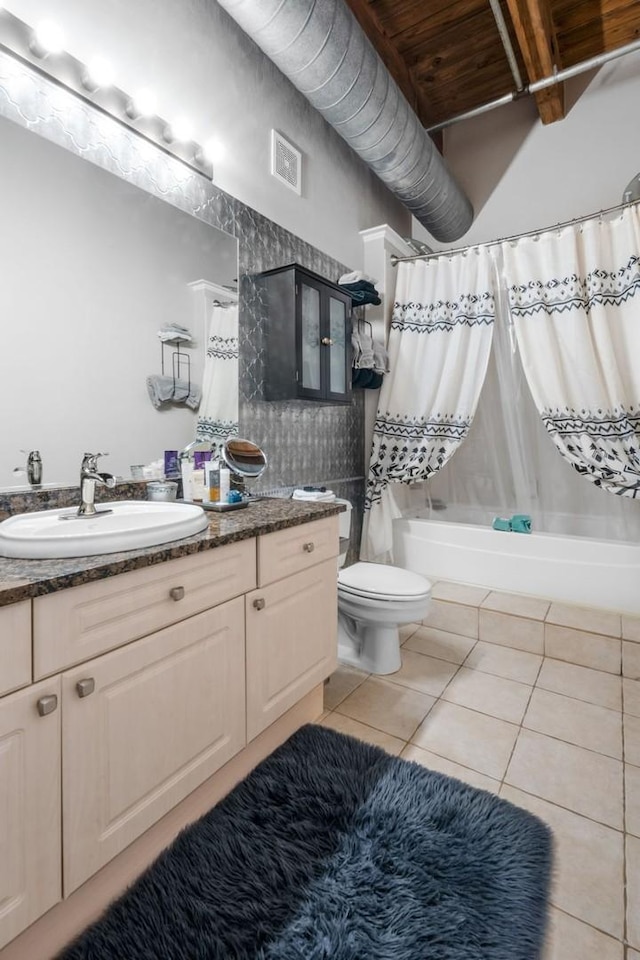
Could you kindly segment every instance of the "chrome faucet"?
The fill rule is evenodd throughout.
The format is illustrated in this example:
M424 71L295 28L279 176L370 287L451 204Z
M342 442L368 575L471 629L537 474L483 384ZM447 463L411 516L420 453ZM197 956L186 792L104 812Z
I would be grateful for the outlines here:
M29 452L27 460L27 475L29 484L33 486L40 486L42 483L42 460L38 450L34 450Z
M92 517L113 512L110 508L96 510L94 502L96 484L104 485L110 488L114 488L117 482L116 478L111 474L97 471L97 461L99 457L108 455L101 453L95 454L85 453L82 462L80 476L81 501L77 513L78 517Z

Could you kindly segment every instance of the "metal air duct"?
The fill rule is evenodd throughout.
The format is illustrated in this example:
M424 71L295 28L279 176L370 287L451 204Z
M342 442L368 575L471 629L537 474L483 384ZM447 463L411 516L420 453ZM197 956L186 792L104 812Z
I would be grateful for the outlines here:
M473 209L468 199L458 186L419 120L343 0L217 0L274 63L438 241L447 242L456 240L468 230L473 220Z

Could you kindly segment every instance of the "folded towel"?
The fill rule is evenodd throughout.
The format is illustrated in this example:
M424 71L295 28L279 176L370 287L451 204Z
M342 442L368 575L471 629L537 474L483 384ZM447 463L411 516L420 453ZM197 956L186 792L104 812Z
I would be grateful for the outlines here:
M193 338L189 330L185 327L176 323L166 325L157 332L158 337L164 342L172 340L183 342L191 342Z
M304 501L319 502L330 502L335 501L336 497L334 492L329 490L319 491L321 490L313 490L295 489L292 495L292 499Z
M151 401L157 410L167 403L185 404L192 409L196 409L200 402L200 388L196 385L180 379L176 380L172 377L157 375L147 377L147 387Z
M377 340L373 340L372 348L373 350L373 369L378 374L383 374L389 372L389 360L387 351L382 343L378 342Z
M382 302L375 289L376 288L360 290L362 289L352 290L346 285L343 288L349 292L352 302L356 305L373 304L378 306Z
M346 284L355 283L361 281L365 281L375 285L377 280L360 271L354 271L343 275L339 278L338 283L342 285Z

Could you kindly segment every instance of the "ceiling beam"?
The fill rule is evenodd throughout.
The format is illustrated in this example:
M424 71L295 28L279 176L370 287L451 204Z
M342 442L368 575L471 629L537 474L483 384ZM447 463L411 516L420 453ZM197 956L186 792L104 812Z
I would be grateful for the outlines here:
M561 69L560 60L549 0L506 0L527 72L529 83L552 75L555 67ZM538 111L543 123L548 124L564 118L565 114L564 97L564 84L557 84L535 94Z
M367 0L346 0L356 19L376 50L391 75L424 126L428 126L433 119L420 85L390 37L373 9ZM441 148L441 137L434 135L437 145Z

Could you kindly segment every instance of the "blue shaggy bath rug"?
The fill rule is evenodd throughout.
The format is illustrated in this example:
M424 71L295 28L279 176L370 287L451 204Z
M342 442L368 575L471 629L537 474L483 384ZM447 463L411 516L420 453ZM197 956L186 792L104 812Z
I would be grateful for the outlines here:
M186 829L119 901L60 956L65 960L449 960L537 960L541 953L551 861L550 831L536 817L492 795L320 726L304 726L197 823Z

